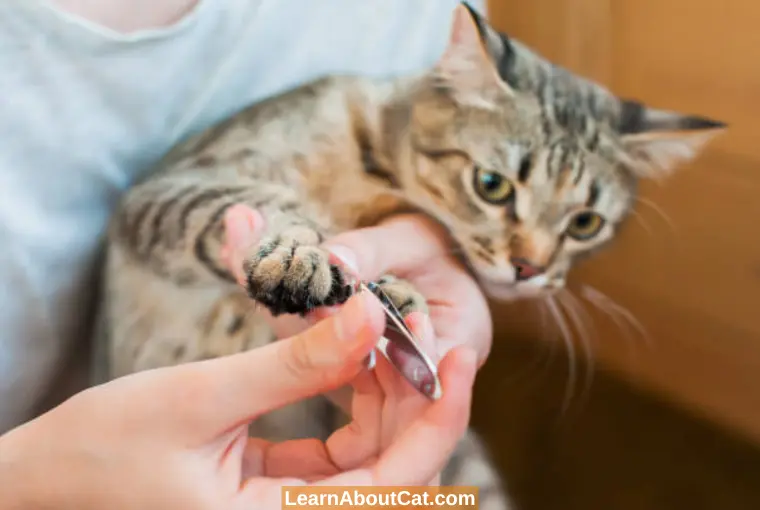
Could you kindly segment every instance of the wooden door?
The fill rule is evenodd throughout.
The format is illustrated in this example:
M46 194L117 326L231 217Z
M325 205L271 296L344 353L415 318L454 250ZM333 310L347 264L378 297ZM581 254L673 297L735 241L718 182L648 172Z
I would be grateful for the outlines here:
M487 3L492 23L560 64L603 83L619 94L640 99L658 107L706 115L728 122L731 128L698 160L661 185L645 183L636 217L613 248L582 265L572 279L574 288L590 284L630 311L648 331L648 343L640 335L630 339L613 320L588 306L597 335L592 340L596 358L603 367L760 443L760 123L760 29L760 3L735 0L493 0ZM497 321L496 340L517 336L540 342L538 317L529 303L516 306L495 305Z

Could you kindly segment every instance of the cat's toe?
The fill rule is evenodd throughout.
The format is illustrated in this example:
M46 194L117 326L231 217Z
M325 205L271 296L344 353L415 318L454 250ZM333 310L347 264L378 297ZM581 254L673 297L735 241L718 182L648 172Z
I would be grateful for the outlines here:
M296 242L286 242L281 239L264 242L256 256L247 262L245 266L248 293L251 298L264 306L275 316L283 314L296 314L303 315L318 307L342 304L351 296L352 290L340 268L329 261L329 253L316 246L303 246Z
M429 313L426 299L411 283L405 280L397 278L392 275L385 275L376 282L404 318L414 312L421 312L425 314Z

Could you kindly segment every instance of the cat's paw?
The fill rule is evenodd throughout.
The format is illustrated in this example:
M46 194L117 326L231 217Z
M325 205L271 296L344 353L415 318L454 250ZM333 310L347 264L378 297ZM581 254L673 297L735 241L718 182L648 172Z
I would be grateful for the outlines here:
M308 227L292 227L277 236L262 240L255 255L244 262L247 292L252 299L264 306L275 316L283 314L296 314L303 315L318 307L342 304L351 297L353 290L341 268L330 261L330 253L318 246L319 240L318 234Z
M409 282L391 275L385 275L375 282L381 289L404 318L414 312L421 312L425 314L429 313L425 297Z

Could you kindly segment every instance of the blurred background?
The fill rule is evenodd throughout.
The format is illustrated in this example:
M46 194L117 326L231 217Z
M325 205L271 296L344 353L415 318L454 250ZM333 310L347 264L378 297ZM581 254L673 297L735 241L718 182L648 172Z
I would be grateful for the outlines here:
M573 328L575 363L571 364L559 330L535 303L492 307L497 325L493 354L478 381L474 425L487 439L519 508L530 510L665 510L739 510L760 508L760 122L760 3L742 0L492 0L486 2L491 23L568 69L601 82L620 95L640 99L656 107L704 115L728 122L731 129L711 145L706 153L662 184L645 183L634 217L614 247L583 264L570 283L586 334ZM593 365L586 361L583 338L589 343ZM582 297L583 286L596 288L590 300ZM625 318L627 309L636 321Z

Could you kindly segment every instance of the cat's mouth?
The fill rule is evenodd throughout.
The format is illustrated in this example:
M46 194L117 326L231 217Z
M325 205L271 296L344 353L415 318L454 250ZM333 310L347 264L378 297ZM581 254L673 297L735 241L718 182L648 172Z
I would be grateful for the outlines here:
M491 298L503 301L513 301L523 299L538 298L551 295L564 288L564 280L559 277L553 277L545 273L538 274L528 279L517 280L515 270L510 264L503 267L475 267L483 292Z

